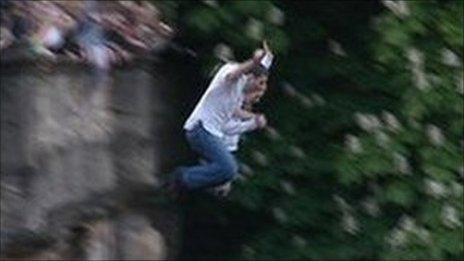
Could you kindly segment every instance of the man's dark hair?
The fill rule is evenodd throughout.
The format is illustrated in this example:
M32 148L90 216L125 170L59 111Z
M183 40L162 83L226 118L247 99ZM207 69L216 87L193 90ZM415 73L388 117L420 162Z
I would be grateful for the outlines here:
M254 67L251 71L250 73L256 77L267 76L269 75L269 71L263 66L261 65L257 65L259 66Z

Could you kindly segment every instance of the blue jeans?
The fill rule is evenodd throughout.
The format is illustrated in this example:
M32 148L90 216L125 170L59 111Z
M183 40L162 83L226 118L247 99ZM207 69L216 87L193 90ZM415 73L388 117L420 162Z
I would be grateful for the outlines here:
M233 155L226 148L221 139L211 134L210 134L200 123L191 130L186 132L186 137L191 147L203 158L207 160L206 164L201 164L189 167L185 167L178 169L179 178L183 184L190 189L200 189L220 185L233 179L238 171L238 166Z

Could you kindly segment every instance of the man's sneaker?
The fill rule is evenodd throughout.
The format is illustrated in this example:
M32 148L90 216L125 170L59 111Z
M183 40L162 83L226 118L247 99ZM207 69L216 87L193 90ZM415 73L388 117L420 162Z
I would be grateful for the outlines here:
M226 198L229 194L231 190L232 184L232 182L227 182L227 183L207 189L206 191L211 194L217 197L222 198Z

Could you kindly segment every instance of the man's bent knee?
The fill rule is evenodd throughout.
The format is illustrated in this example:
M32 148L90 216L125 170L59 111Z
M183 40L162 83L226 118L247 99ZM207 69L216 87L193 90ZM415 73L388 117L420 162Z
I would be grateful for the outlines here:
M237 163L233 162L229 162L224 164L221 166L221 171L222 177L224 182L231 181L235 177L238 172L238 167Z

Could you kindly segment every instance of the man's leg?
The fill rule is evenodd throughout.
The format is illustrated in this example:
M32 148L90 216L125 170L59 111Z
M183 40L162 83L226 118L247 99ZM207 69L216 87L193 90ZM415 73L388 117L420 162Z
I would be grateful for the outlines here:
M211 187L207 189L207 192L213 195L224 198L225 197L231 192L232 188L232 183L234 182L238 175L235 175L233 179L224 183ZM208 163L208 161L206 159L202 158L199 159L199 164L203 165L207 165ZM235 158L235 153L232 153L234 156Z
M187 133L187 138L192 148L208 161L203 165L198 165L186 168L182 168L180 171L180 178L183 185L190 189L197 189L215 186L226 182L233 179L237 172L238 167L233 155L228 151L220 139L211 134L200 125Z

